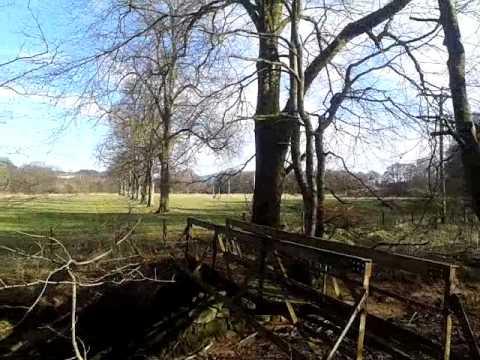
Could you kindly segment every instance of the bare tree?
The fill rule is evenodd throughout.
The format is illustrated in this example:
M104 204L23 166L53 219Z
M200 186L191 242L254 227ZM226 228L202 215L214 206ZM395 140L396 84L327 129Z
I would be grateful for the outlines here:
M120 48L114 62L120 63L124 77L128 77L128 96L112 107L126 108L123 115L110 109L109 114L115 113L115 118L136 134L123 159L130 159L128 175L132 180L128 181L136 189L140 188L141 200L150 199L153 168L156 159L159 165L160 197L158 212L167 212L169 208L169 196L171 189L171 172L194 157L202 147L208 147L216 153L229 151L241 134L239 126L242 102L237 86L231 84L232 80L224 73L219 76L219 61L207 19L197 19L190 13L192 2L186 1L147 2L141 7L136 7L131 10L133 18L137 20L137 34L143 30L142 41ZM140 166L142 175L139 181L136 168ZM109 156L110 159L120 160L119 156ZM116 132L122 138L125 134ZM138 198L136 190L134 198ZM161 21L157 18L161 14Z
M444 43L448 51L449 58L447 63L448 67L449 79L455 122L456 138L460 146L467 187L471 195L473 208L478 218L480 218L480 187L477 185L480 180L480 148L479 141L475 125L472 118L467 91L465 72L465 50L462 42L456 10L453 2L449 0L438 0L440 12L440 22L443 28L445 40Z

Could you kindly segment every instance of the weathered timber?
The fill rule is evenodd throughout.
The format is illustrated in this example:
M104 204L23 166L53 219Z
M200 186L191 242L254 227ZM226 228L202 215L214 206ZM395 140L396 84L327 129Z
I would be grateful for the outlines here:
M450 303L452 297L455 292L456 286L455 282L456 280L456 273L454 268L450 268L450 271L446 274L445 279L445 287L444 300L443 307L444 305L443 316L444 316L443 321L443 360L449 360L450 358L452 337L453 321L453 316Z
M307 360L308 358L284 340L279 337L259 323L244 307L231 299L218 293L215 289L206 283L184 266L178 265L179 269L185 274L207 293L221 301L234 311L241 314L242 318L246 320L247 322L264 336L281 349L292 359Z
M332 241L329 241L314 237L307 237L301 234L292 233L265 226L258 225L232 219L227 219L227 226L256 234L270 237L276 240L282 240L300 243L306 245L362 258L366 258L370 259L378 266L406 271L411 273L426 274L436 278L443 279L445 275L449 273L450 269L453 265L448 263L398 254L386 252L365 247L350 245Z
M450 303L452 310L455 314L461 325L463 334L466 339L469 346L470 353L471 359L476 360L480 360L480 347L474 333L460 297L456 294L453 294L450 300Z
M304 261L314 264L321 264L338 272L335 276L353 285L367 287L368 291L372 291L395 298L409 305L444 312L442 343L438 343L367 313L366 307L362 308L361 314L357 320L358 328L354 332L357 337L357 360L362 358L364 338L369 342L383 348L390 348L392 355L407 359L411 356L406 351L421 352L435 358L449 359L455 358L451 353L453 310L452 296L456 293L456 274L457 266L443 262L390 253L363 247L328 241L313 237L290 233L276 229L235 220L228 219L226 226L214 224L200 220L194 219L188 224L204 227L224 236L228 246L222 244L220 236L214 236L212 248L220 246L222 255L226 262L228 271L230 261L256 267L259 284L258 291L261 297L264 279L267 277L288 290L285 294L285 301L291 295L300 296L319 308L328 303L331 308L326 317L331 316L333 322L342 323L342 316L348 317L352 310L350 305L329 297L308 286L304 285L285 275L275 264L266 264L269 254L274 255L273 261L282 257ZM412 300L402 295L369 284L372 263L387 269L404 271L444 281L445 286L444 305L442 309ZM467 338L468 338L468 319L461 319L461 312L456 310L455 314L459 319ZM346 274L354 272L364 274L363 282L349 278ZM468 339L472 354L475 345ZM368 333L365 333L367 319L369 323ZM291 317L295 324L297 315ZM332 272L322 270L324 274ZM416 356L413 352L412 359Z
M196 226L204 228L210 230L215 231L219 234L224 233L225 229L225 225L220 225L207 221L195 218L188 217L187 222L190 226Z
M353 312L334 346L326 359L332 359L353 323L358 314L359 317L356 359L359 360L363 359L365 334L367 317L366 304L369 292L369 281L371 274L371 262L367 259L362 259L364 262L363 268L364 276L362 285L364 290L364 295L357 305ZM290 279L282 274L269 269L263 265L261 276L261 281L267 273L276 275L272 278L278 281L280 277L283 279L280 283L283 287ZM238 261L245 266L252 266L254 262L248 259L240 257L230 253L225 253L224 256L230 260ZM314 248L306 247L300 244L291 243L295 245L291 248L309 249L310 254L321 250ZM356 264L360 259L345 255L348 260L352 261ZM259 286L258 292L260 297L262 297L263 287L263 280L262 282L262 286ZM281 242L275 242L269 244L277 251L277 246ZM335 254L336 259L342 255L340 254Z
M409 330L400 327L388 321L373 315L367 313L367 318L368 328L366 334L366 344L374 346L379 345L386 351L387 344L394 348L396 343L404 351L418 351L434 358L439 358L442 351L441 344L417 334ZM289 278L285 279L279 274L271 270L267 269L265 274L274 281L283 282L289 290L291 294L308 299L311 304L313 313L318 313L336 323L340 323L351 314L353 306L323 294L321 292ZM230 260L240 264L251 265L251 260L244 258L240 258L231 254L225 254ZM377 344L376 339L381 338L384 340L382 344ZM393 356L396 351L392 351ZM358 335L358 331L354 331Z
M228 230L229 236L234 236L236 240L244 243L248 246L251 246L259 248L265 245L260 240L264 241L270 249L286 256L301 258L306 260L318 262L341 268L343 266L348 268L355 272L363 272L364 266L367 263L371 263L370 259L326 249L315 247L310 245L306 245L291 241L284 240L272 241L270 239L263 236L230 229Z
M333 347L330 351L325 360L332 360L334 357L340 345L345 338L348 332L354 323L355 320L360 314L365 305L368 298L368 294L366 291L364 294L354 307L354 309L340 335L337 339ZM362 334L362 348L357 344L357 357L356 355L357 360L363 358L363 344L365 328L364 326L360 325L360 330L359 334Z

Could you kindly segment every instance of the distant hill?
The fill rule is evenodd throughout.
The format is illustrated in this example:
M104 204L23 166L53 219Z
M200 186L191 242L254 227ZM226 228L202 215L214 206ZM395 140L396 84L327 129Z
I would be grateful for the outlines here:
M105 172L101 172L96 170L86 169L81 169L81 170L71 173L74 174L78 176L93 176L102 177L106 175Z
M105 172L101 172L96 170L88 169L82 169L74 172L70 172L62 171L57 172L57 176L60 178L66 178L85 177L99 177L97 178L105 177L107 174Z
M5 157L0 157L0 166L14 166L14 165L10 160L9 158Z

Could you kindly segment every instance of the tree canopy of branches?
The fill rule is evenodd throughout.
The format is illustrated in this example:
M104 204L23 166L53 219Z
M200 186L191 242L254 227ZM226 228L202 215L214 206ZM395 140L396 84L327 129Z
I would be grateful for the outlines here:
M112 0L102 5L87 34L93 39L101 39L101 44L92 53L73 59L62 59L49 68L44 78L65 85L65 78L82 83L81 102L88 104L95 103L107 117L112 131L99 153L121 180L122 189L150 204L153 178L160 178L160 211L167 211L171 168L187 165L202 148L229 152L245 120L252 119L255 130L255 183L252 214L252 222L274 226L280 225L280 202L287 173L293 172L303 198L305 233L322 237L324 230L325 165L328 159L334 160L341 169L351 175L345 155L355 156L358 144L374 143L381 148L388 148L390 138L405 138L416 132L427 138L437 124L434 114L439 110L435 95L449 86L455 122L441 120L448 131L459 144L474 207L480 216L480 190L476 185L480 171L480 152L467 94L472 85L467 80L465 63L469 61L461 40L458 16L465 16L474 21L478 5L471 1L454 2L450 0L391 0L374 4L365 1L271 0L202 0L120 1ZM377 196L368 183L358 178L371 194ZM441 75L447 61L449 79ZM256 101L248 96L253 84Z
M169 195L171 187L171 168L178 168L192 160L201 148L206 147L217 152L225 152L232 148L236 138L235 133L239 130L229 113L238 107L237 100L230 101L231 93L227 88L231 79L217 77L218 53L205 29L206 23L202 20L195 21L187 15L191 9L192 1L152 1L132 10L139 26L138 33L144 30L140 41L122 48L114 61L122 66L120 73L126 80L122 84L122 96L109 111L111 134L101 149L101 155L118 175L126 179L121 188L127 188L131 197L138 199L141 193L141 201L151 205L154 164L159 163L160 199L158 212L167 212L169 208ZM156 17L164 10L165 14L160 20Z

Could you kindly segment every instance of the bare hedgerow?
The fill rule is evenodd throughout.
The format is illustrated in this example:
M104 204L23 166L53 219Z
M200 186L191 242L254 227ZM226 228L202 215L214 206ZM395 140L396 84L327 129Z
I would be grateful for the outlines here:
M21 318L13 327L17 327L25 321L39 305L50 287L61 286L70 286L71 305L70 314L70 332L71 342L76 360L87 360L88 347L77 335L78 290L82 288L91 288L100 287L110 284L122 284L130 282L142 282L146 281L158 283L172 283L174 279L160 279L146 275L142 270L145 259L135 251L136 254L119 257L116 253L119 247L129 242L137 227L141 222L141 217L126 233L114 242L111 248L97 254L81 259L76 258L62 241L52 236L37 235L23 232L18 233L34 240L37 247L35 251L27 251L23 249L0 245L0 250L10 257L7 261L24 266L32 266L32 262L37 263L37 273L44 275L29 281L8 281L0 278L0 292L5 290L32 288L38 290L33 302L25 308L25 312Z

